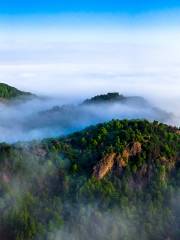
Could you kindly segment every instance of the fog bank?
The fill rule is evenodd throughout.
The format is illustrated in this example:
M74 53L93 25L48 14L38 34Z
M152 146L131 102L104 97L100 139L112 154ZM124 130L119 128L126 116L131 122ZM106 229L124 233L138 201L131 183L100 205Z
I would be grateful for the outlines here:
M19 141L39 140L44 138L53 137L58 137L66 135L73 132L81 130L91 125L101 123L115 119L146 119L150 121L156 120L165 123L178 126L179 124L179 116L158 107L152 103L147 101L143 98L137 97L132 98L127 97L127 101L123 102L119 101L113 102L93 104L82 104L80 98L73 101L72 96L70 99L56 98L35 98L25 102L13 102L10 104L0 104L0 142L6 142L13 143Z
M62 29L58 25L56 29L47 28L21 29L1 32L2 37L0 40L0 82L4 82L26 91L30 91L40 96L50 97L51 100L40 100L28 102L15 107L11 106L7 108L1 104L0 109L1 113L0 122L0 128L1 132L0 141L9 141L26 140L66 134L74 130L78 130L89 125L115 118L146 118L150 120L156 119L172 125L180 126L180 112L179 108L180 98L180 47L177 39L180 35L178 27L173 29L151 28L147 29L143 28L115 26L112 28L103 26L92 29L92 26L87 29L75 28ZM66 103L77 104L85 99L99 94L103 94L109 92L118 92L127 96L141 96L146 98L152 105L157 107L168 113L172 113L172 119L161 119L153 112L151 108L144 108L124 106L117 107L117 106L110 107L105 111L102 109L81 109L82 112L76 113L79 117L77 122L72 121L68 129L61 125L63 121L61 117L43 122L33 118L39 112L50 109L54 106L60 106ZM29 128L29 123L32 123L38 127Z

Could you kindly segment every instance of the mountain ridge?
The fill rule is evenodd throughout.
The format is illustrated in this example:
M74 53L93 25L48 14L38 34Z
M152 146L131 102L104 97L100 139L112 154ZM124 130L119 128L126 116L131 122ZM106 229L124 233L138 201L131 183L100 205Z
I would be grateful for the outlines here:
M29 92L25 92L18 89L9 85L4 83L0 83L0 100L3 101L9 101L22 98L25 97L31 97L36 95L33 95L33 94Z
M4 240L33 240L54 239L58 230L59 239L66 239L67 233L71 232L75 240L93 239L102 240L111 234L113 240L124 239L139 240L166 239L178 239L180 226L178 211L180 211L178 203L174 208L170 201L176 200L176 195L180 190L180 140L179 129L155 121L151 123L145 120L112 120L112 121L87 128L79 132L74 133L65 137L45 139L41 141L35 141L10 145L4 143L0 143L0 210L1 214L0 237ZM123 227L124 223L128 224L128 231ZM99 232L102 226L108 231ZM94 231L88 231L91 224ZM110 219L116 218L115 222Z

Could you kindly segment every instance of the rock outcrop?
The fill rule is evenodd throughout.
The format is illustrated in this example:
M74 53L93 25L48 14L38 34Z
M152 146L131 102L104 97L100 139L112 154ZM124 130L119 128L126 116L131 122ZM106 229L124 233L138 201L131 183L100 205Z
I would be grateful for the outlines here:
M114 165L117 154L116 153L112 153L107 155L93 168L93 175L96 179L100 180L101 179L111 171Z
M127 146L125 150L120 154L114 152L106 155L106 156L97 163L93 169L93 175L97 180L101 180L103 178L110 172L111 172L114 167L125 168L128 162L130 157L135 156L140 153L141 153L142 149L142 147L141 143L137 142L135 142L128 146Z
M180 135L180 130L176 130L176 134Z

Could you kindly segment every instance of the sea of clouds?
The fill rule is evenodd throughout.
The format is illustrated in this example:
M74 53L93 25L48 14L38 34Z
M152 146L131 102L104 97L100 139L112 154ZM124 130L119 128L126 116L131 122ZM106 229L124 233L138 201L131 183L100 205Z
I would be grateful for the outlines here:
M126 118L130 119L135 118L146 118L150 120L156 119L161 120L149 109L136 107L130 108L126 106L112 106L105 109L87 109L79 113L78 121L74 122L68 130L61 126L62 119L49 119L48 125L37 123L38 127L29 128L29 125L36 124L34 116L40 112L50 109L54 106L59 106L70 103L76 105L85 99L98 94L103 94L109 92L118 92L127 96L141 96L147 99L152 105L172 114L173 118L162 121L166 123L178 126L180 125L180 112L179 108L180 96L180 48L177 39L179 35L179 31L137 30L138 31L128 29L124 31L119 29L107 30L80 30L76 31L71 29L67 30L52 29L28 30L17 30L1 32L0 49L0 81L14 86L22 90L30 91L43 98L19 104L7 106L3 104L0 105L0 141L14 142L20 140L27 140L62 135L82 128L92 124L109 120L113 118Z

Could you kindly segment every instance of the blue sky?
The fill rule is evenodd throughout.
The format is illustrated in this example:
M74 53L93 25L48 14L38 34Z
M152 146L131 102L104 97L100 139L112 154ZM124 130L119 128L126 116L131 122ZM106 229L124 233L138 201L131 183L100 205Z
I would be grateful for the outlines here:
M40 25L43 26L55 26L59 25L64 26L80 26L85 25L89 26L104 25L118 26L116 25L133 26L138 26L151 25L157 27L157 25L171 26L180 25L180 0L2 0L0 3L0 26L2 27L4 23L9 25L9 27L17 23L19 28L21 26L27 27L32 26L32 27Z
M96 13L108 13L106 12L115 13L136 14L151 11L163 11L167 10L180 8L180 0L27 0L29 1L23 0L5 0L0 2L0 14L35 14L33 13L40 14L51 14L55 13L80 12L87 13L91 12Z
M173 112L179 108L180 76L180 0L0 0L0 82L5 82L24 90L47 95L61 95L65 94L81 96L89 94L89 96L110 91L116 91L128 95L139 95L151 98L152 96L165 99L161 102L166 108L169 103L169 110ZM170 98L175 99L170 102Z

